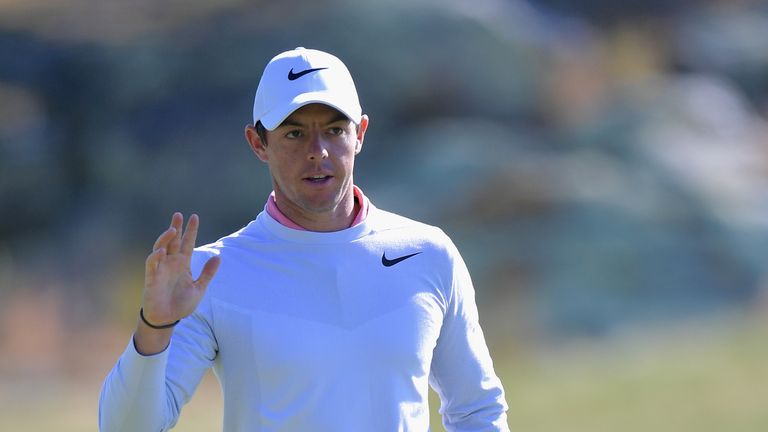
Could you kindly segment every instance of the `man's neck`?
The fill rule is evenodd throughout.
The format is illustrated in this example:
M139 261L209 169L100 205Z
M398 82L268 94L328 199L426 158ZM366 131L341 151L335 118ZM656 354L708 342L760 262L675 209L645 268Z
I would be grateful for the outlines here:
M320 232L328 232L339 231L350 227L361 209L362 205L361 201L355 195L354 190L351 190L336 207L327 211L319 212L313 212L302 209L285 199L281 199L277 193L273 194L270 198L271 203L268 204L268 210L272 210L276 210L278 214L273 214L279 222L291 228ZM270 204L275 205L270 209Z

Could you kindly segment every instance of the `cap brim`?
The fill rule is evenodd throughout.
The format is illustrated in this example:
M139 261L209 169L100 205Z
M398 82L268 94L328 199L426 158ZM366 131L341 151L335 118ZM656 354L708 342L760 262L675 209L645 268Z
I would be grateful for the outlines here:
M298 109L304 106L315 103L320 103L332 107L345 115L356 124L360 123L362 115L360 106L350 106L349 102L345 103L344 98L327 92L312 92L302 94L293 99L289 104L279 108L274 109L262 116L260 120L262 124L267 130L271 131L275 129L289 116Z

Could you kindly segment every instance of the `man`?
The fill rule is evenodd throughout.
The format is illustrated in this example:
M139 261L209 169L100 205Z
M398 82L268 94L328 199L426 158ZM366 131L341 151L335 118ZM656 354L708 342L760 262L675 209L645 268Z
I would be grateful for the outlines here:
M184 232L182 215L174 213L170 228L160 235L146 263L146 278L140 315L132 341L104 382L100 402L99 420L102 431L162 431L172 427L207 369L213 366L224 395L224 431L425 431L429 430L428 384L440 394L443 423L449 431L506 430L506 403L479 325L473 287L465 265L450 239L440 230L376 208L353 182L354 161L362 146L369 119L363 115L352 78L341 60L325 52L299 48L275 56L265 68L256 93L253 124L245 128L246 139L257 156L269 166L274 190L261 213L243 229L212 244L194 249L199 220L192 214Z

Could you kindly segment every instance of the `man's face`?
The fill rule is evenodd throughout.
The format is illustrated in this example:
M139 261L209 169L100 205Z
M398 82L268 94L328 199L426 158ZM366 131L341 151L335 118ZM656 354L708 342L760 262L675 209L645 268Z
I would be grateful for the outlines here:
M261 160L268 164L272 177L278 206L289 218L315 220L321 214L340 215L350 211L354 201L352 189L354 160L361 147L368 120L365 115L359 127L337 110L323 104L309 104L295 111L279 126L273 131L267 131L266 144L259 140L256 144L249 136L249 142Z

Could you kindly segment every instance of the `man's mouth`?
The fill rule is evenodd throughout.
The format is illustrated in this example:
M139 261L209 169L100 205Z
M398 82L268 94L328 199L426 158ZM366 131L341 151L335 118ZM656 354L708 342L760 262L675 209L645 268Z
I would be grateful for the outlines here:
M318 174L320 175L315 175L307 177L304 178L304 180L309 182L316 183L322 183L327 181L331 179L333 177L329 175Z

